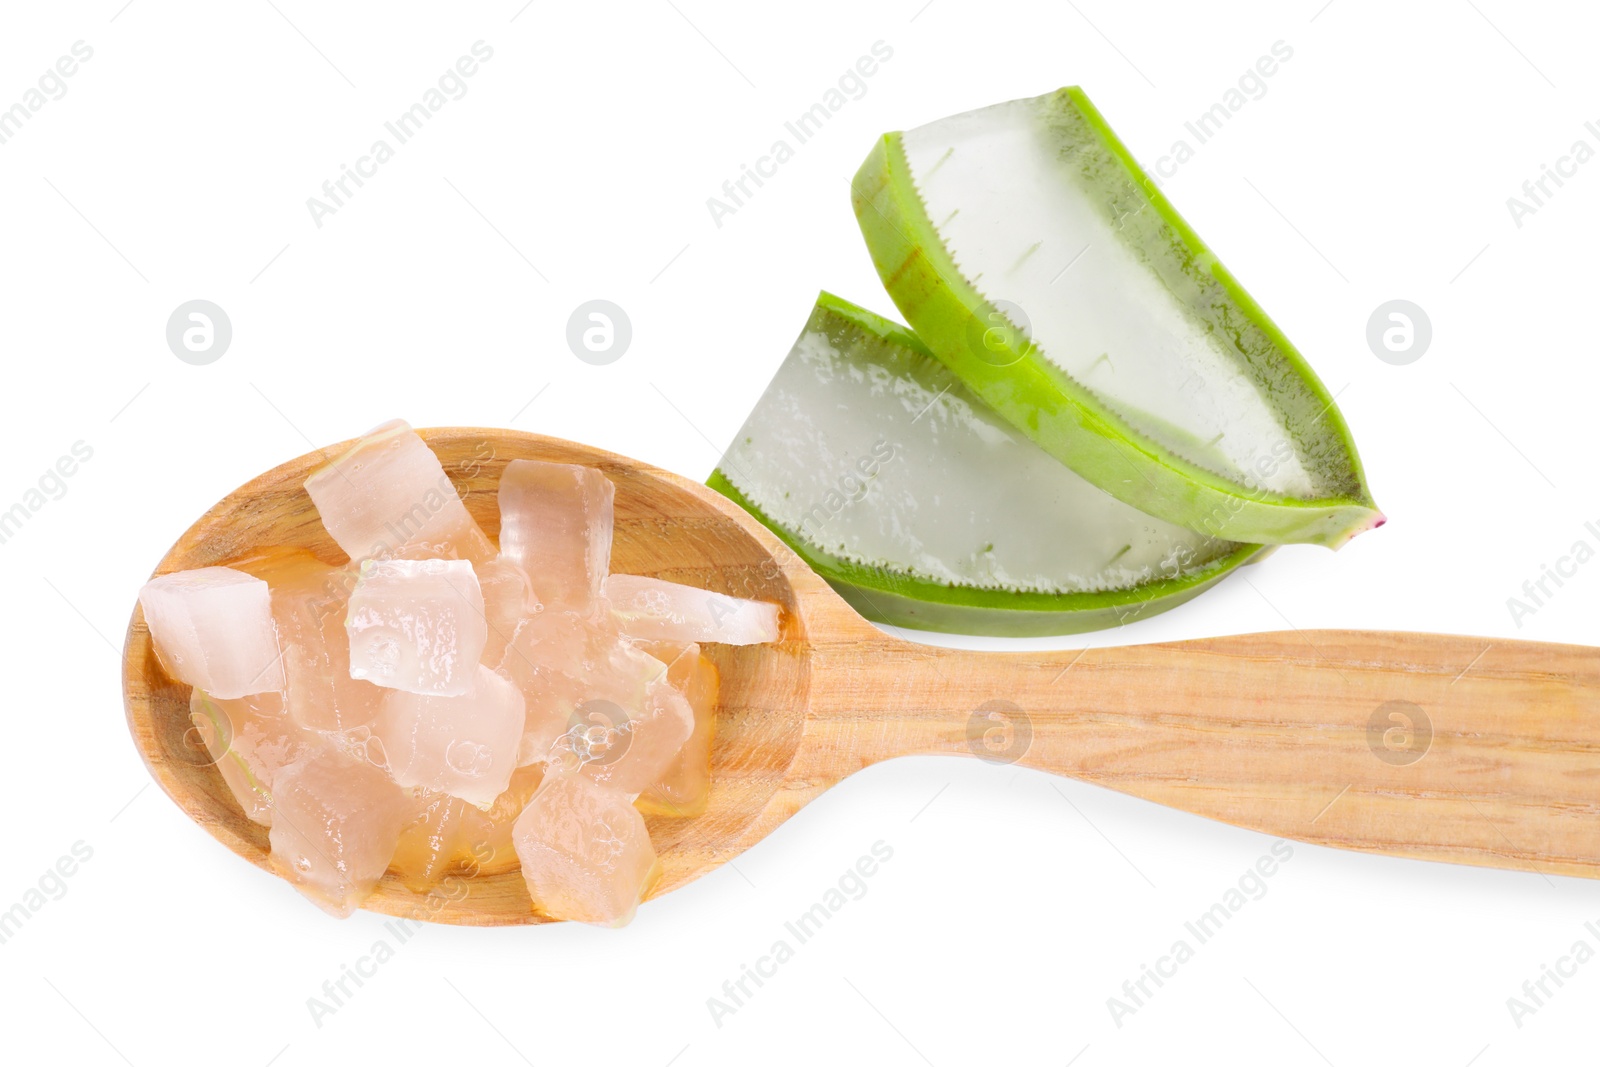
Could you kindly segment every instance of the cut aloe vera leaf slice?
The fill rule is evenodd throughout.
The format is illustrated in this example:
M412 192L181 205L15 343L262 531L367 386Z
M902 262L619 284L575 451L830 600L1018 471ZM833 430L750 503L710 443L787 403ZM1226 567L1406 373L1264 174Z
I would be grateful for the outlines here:
M971 390L1045 449L1097 486L1152 515L1215 536L1253 542L1338 544L1384 521L1372 502L1350 434L1332 398L1293 346L1165 199L1079 88L1006 103L882 137L852 182L857 217L878 271L910 325Z
M784 363L708 482L775 532L868 619L917 629L1008 635L1062 634L1109 627L1158 613L1187 600L1257 553L1259 547L1215 539L1145 514L1091 485L988 409L907 329L824 293Z

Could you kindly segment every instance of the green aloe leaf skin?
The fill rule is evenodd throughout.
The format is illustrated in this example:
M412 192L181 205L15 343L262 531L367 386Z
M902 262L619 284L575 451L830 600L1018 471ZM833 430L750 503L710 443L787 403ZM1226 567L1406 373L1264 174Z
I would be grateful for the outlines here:
M916 333L968 388L1031 440L1093 484L1147 513L1212 536L1246 542L1339 544L1381 523L1349 431L1334 401L1300 354L1166 200L1080 90L1074 88L1003 104L880 138L853 181L853 199L862 233L887 290Z
M707 484L733 499L775 532L869 620L928 630L1005 635L1064 634L1119 625L1175 607L1260 553L1258 546L1213 538L1144 514L1085 481L991 411L911 331L824 292L786 360Z

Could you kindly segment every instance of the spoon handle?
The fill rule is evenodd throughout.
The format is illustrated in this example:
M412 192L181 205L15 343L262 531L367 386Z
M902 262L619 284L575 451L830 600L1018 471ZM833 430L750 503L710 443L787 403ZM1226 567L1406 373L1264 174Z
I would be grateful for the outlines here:
M813 695L802 774L836 778L893 755L936 753L970 754L1059 773L1267 834L1349 849L1531 871L1600 877L1600 652L1586 647L1414 633L1308 631L1253 634L1166 644L1040 653L961 652L893 642L871 649L848 646L822 653L815 669L834 682Z

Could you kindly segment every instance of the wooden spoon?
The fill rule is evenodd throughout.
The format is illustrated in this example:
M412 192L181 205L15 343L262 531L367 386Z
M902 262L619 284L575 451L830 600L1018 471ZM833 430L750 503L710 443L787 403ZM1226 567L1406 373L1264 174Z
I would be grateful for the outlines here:
M498 534L497 481L510 459L527 458L597 466L617 485L613 570L664 578L783 605L782 641L767 646L707 646L722 673L710 805L699 818L647 820L665 871L652 896L671 891L744 852L832 784L883 759L916 754L978 755L1063 774L1267 834L1348 849L1560 874L1600 877L1600 655L1585 647L1410 633L1317 631L1258 634L1133 647L1014 653L956 651L895 640L864 621L768 530L727 499L682 477L575 443L505 429L421 430L486 533ZM236 853L268 870L267 831L246 818L208 760L195 758L187 687L164 676L137 606L124 645L125 704L132 736L157 781L188 815ZM222 564L269 546L299 546L335 563L342 561L302 486L308 475L347 445L295 459L244 485L211 509L178 540L154 573ZM390 874L365 906L381 913L454 923L486 925L536 923L520 873L506 868L430 895L411 892Z

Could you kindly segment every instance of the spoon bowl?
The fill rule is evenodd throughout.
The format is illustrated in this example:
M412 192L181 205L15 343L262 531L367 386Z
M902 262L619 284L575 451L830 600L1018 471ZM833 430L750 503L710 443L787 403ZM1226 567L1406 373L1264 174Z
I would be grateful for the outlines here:
M645 817L664 869L654 895L669 891L726 862L778 824L792 808L783 795L786 774L801 741L810 680L807 633L814 603L835 596L785 546L728 500L676 475L564 440L504 430L436 429L419 431L438 456L474 519L492 537L498 536L497 486L502 469L514 458L591 465L616 484L613 571L656 577L780 604L783 623L779 644L704 647L722 675L712 764L714 785L706 812L692 819ZM124 690L129 723L136 743L157 781L190 817L239 855L269 870L267 829L244 817L189 721L189 687L167 677L156 659L142 612L136 607L128 629L124 657ZM189 528L156 567L155 574L228 563L269 547L300 547L333 564L346 558L323 527L302 484L313 471L347 449L343 443L287 462L236 490ZM416 893L388 874L365 906L388 914L456 923L501 924L537 922L520 871L514 869L456 879L447 891Z
M502 470L516 458L595 466L616 484L613 571L661 578L781 605L781 641L769 645L704 646L721 673L708 808L694 818L645 817L664 869L651 897L674 890L741 854L831 785L868 765L903 754L956 754L1069 775L1197 814L1282 837L1368 852L1590 877L1600 874L1600 656L1584 647L1426 634L1350 631L1296 631L1075 651L977 654L895 640L862 619L770 531L719 493L667 471L572 442L509 430L446 428L420 430L484 532L498 536L497 484ZM130 731L156 782L191 818L238 855L270 871L267 830L245 818L190 725L188 687L165 676L135 605L124 648L124 697ZM229 494L184 532L154 573L225 564L271 547L302 547L330 564L345 562L302 486L309 474L348 447L348 442L286 462ZM388 874L364 907L395 916L468 925L537 924L520 871L501 868L418 894Z

